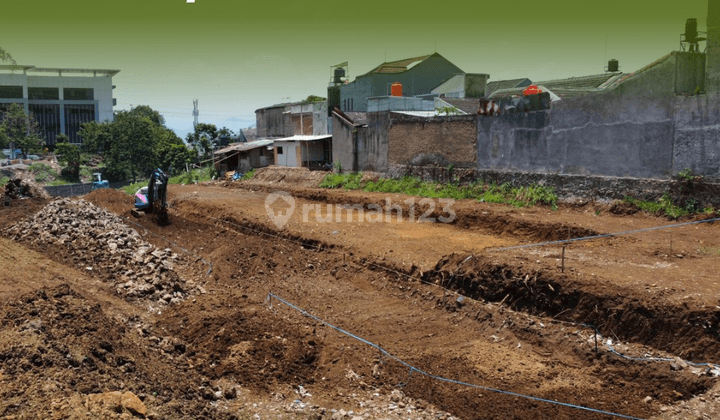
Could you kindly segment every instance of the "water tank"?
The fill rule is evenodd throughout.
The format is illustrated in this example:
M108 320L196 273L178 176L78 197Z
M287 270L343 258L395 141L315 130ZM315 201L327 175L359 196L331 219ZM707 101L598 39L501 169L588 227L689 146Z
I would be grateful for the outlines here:
M334 71L333 83L340 84L342 83L342 78L345 77L345 69L343 68L336 68Z
M402 96L402 89L403 87L401 83L397 82L391 84L391 96Z
M523 91L523 95L526 96L531 95L535 95L541 93L542 91L543 90L539 89L537 85L530 85Z
M685 42L693 43L697 42L698 35L697 26L697 18L690 18L686 20L685 31Z
M608 65L607 70L609 72L615 72L619 71L619 61L616 59L612 59L608 61Z

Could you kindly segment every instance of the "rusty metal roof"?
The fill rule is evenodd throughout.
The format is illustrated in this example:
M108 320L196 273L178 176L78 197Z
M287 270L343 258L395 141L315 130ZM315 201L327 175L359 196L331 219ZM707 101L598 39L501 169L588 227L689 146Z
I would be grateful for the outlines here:
M490 82L486 83L486 95L489 96L494 92L503 89L508 89L512 88L529 86L532 82L527 78L521 78L517 79L502 80Z
M422 56L389 62L384 63L372 70L368 73L401 73L407 71L413 63L420 62L432 56L431 54Z
M275 139L263 139L255 141L244 143L238 143L230 145L224 148L214 152L215 155L236 151L238 152L250 150L261 147L271 145Z

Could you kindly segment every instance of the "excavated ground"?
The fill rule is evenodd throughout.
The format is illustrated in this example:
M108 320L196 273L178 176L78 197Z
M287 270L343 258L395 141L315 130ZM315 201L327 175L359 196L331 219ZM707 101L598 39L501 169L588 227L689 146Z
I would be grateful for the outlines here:
M0 211L0 363L0 418L250 418L405 418L531 419L613 418L607 414L496 392L501 390L639 418L718 418L717 367L692 363L718 362L720 312L716 268L720 259L719 226L707 223L578 242L566 246L563 270L561 244L496 251L504 247L645 228L676 223L609 205L520 209L467 201L452 205L457 217L451 224L398 221L371 223L343 213L340 221L320 222L328 204L387 206L387 197L407 215L411 197L316 189L269 181L170 187L170 226L158 227L150 217L130 218L131 198L118 191L98 190L84 199L115 214L138 234L136 246L160 250L152 272L136 267L132 278L120 266L140 263L134 253L103 252L104 235L77 235L88 250L51 239L53 226L42 241L17 227L48 203L41 200L18 200ZM279 188L293 194L296 211L280 229L266 215L266 197ZM379 346L416 369L323 323L320 319ZM471 385L428 378L419 371ZM115 242L133 234L110 234ZM308 210L303 221L303 206L322 205ZM308 317L280 299L316 317ZM440 205L429 216L442 216Z

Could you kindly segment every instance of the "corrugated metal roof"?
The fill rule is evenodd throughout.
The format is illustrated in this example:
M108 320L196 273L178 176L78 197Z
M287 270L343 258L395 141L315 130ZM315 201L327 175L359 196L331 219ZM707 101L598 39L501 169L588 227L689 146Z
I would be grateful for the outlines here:
M608 81L603 87L608 88L614 87L624 82L629 79L642 73L664 62L669 59L673 55L670 53L657 60L632 73L620 74L616 79Z
M358 112L348 111L344 114L351 119L355 126L356 125L362 125L367 123L367 114L364 112Z
M535 85L543 85L552 90L553 88L572 89L597 89L606 82L612 78L622 74L618 72L614 73L609 72L600 74L585 76L551 80L545 81L538 81Z
M456 75L450 78L431 91L431 93L441 94L445 93L454 92L460 92L464 90L465 84L465 75Z
M214 153L215 155L220 154L224 154L233 151L238 151L238 152L250 150L261 147L270 145L275 141L272 139L263 139L255 141L246 143L237 143L226 147L215 152Z
M290 142L299 141L303 142L321 140L333 137L330 133L326 135L318 135L314 136L302 135L297 135L290 137L274 139L273 141L276 142L282 141L285 142Z
M475 98L466 98L462 99L458 98L442 98L443 101L455 107L468 114L474 114L478 112L479 106L479 99Z
M391 112L401 114L419 117L435 117L440 115L435 111L393 111Z
M532 83L530 79L524 78L518 79L501 80L497 81L489 82L486 85L486 95L490 95L494 92L503 89L508 89L523 86L521 87L528 86Z
M428 58L438 53L427 55L388 62L383 63L366 74L377 73L383 73L388 74L397 73L401 73L408 70L410 66L414 63L420 62Z

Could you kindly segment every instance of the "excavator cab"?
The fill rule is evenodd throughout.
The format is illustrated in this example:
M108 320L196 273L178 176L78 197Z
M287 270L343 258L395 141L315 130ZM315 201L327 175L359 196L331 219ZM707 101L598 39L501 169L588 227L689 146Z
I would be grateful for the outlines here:
M163 226L169 224L169 220L167 212L167 191L168 177L159 167L152 172L148 186L143 187L138 190L135 195L135 209L131 210L132 215L136 217L141 217L140 211L147 213L151 213L155 215L155 219L158 225Z

